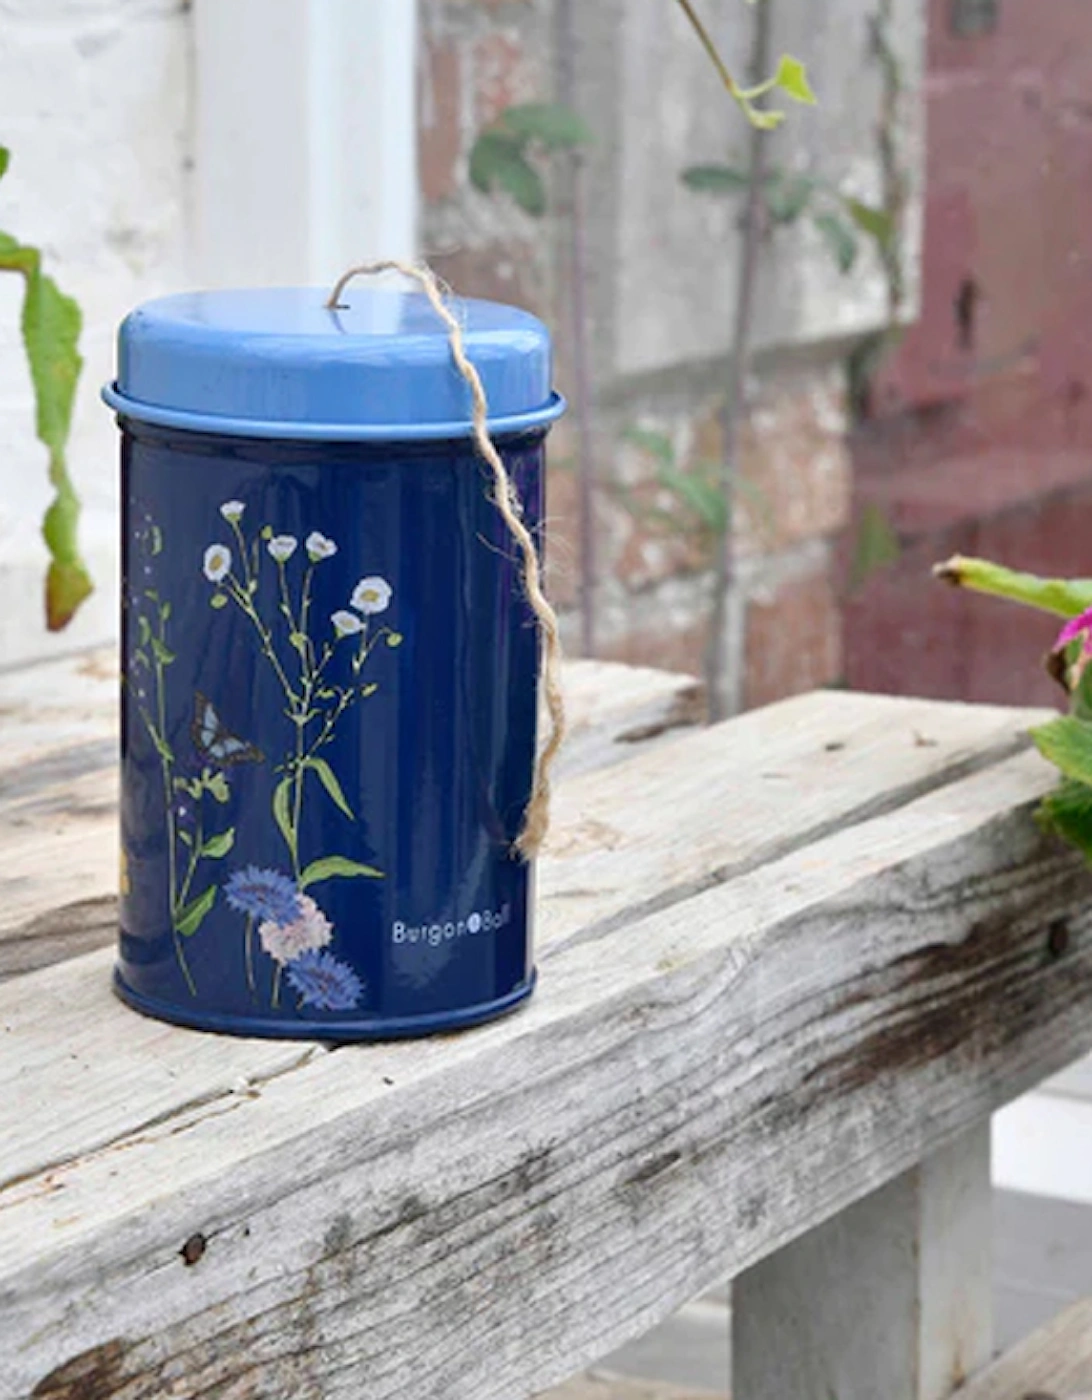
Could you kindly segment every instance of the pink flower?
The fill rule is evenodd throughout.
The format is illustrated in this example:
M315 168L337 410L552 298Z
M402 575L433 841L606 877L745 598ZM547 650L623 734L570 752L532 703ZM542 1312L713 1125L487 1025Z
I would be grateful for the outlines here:
M1054 651L1061 651L1070 643L1077 640L1082 640L1082 659L1092 657L1092 607L1065 624L1059 633L1054 644Z
M266 920L259 925L259 937L263 950L278 963L286 965L305 951L322 948L330 942L332 937L332 926L312 898L306 895L298 895L299 915L290 923L277 923Z

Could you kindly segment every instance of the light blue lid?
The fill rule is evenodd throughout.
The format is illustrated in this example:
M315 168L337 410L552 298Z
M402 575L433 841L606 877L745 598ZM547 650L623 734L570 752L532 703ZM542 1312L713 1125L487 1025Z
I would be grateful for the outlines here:
M451 360L448 332L423 293L355 285L345 289L342 309L326 310L327 290L318 288L243 289L187 293L149 301L126 316L118 335L118 380L103 390L104 400L121 415L152 424L228 435L304 439L399 440L466 436L470 430L470 393ZM494 302L455 298L450 303L463 328L466 351L481 376L488 401L491 432L510 433L544 426L563 412L564 402L551 391L551 349L548 329L527 311Z

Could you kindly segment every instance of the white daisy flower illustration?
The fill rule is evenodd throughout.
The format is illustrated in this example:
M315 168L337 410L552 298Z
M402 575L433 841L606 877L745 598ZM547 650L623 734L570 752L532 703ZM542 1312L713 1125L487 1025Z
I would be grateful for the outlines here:
M381 613L389 606L393 591L390 584L381 576L369 576L360 580L353 591L350 602L352 607L366 615Z
M360 632L364 625L360 618L355 614L346 610L339 610L332 614L331 620L336 632L339 637L350 635Z
M287 561L295 551L298 545L296 537L289 535L279 535L269 539L267 547L269 553L279 564Z
M305 545L309 558L313 563L328 558L337 552L337 546L335 542L317 531L313 531L306 539Z
M215 583L220 582L230 571L232 564L232 558L231 551L225 546L221 544L213 544L206 548L204 555L203 572L208 580Z

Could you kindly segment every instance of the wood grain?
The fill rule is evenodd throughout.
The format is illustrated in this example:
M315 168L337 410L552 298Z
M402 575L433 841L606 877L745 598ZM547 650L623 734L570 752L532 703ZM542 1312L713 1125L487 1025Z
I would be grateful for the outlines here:
M953 1400L1054 1400L1088 1400L1092 1393L1092 1298L1086 1298L1070 1307L957 1392Z
M0 980L112 943L116 936L118 753L116 726L119 681L115 654L98 650L0 674L0 904ZM564 677L571 730L557 773L584 772L631 758L636 750L668 742L696 720L697 683L690 677L608 663L576 661L565 664Z
M601 922L594 935L557 939L543 958L542 990L523 1014L463 1035L412 1045L343 1048L237 1092L194 1104L0 1190L0 1395L68 1395L75 1374L103 1376L102 1393L138 1400L167 1393L366 1400L521 1400L641 1332L716 1279L742 1270L939 1149L1007 1099L1092 1046L1092 878L1034 829L1029 809L1052 780L1038 756L1025 754L948 783L931 749L918 748L919 767L896 767L902 789L936 788L639 918ZM10 982L0 997L27 995L52 976L92 1020L104 1011L102 954ZM849 812L883 809L876 746L840 781L863 794ZM784 816L777 841L824 824L812 779ZM729 725L719 758L699 747L707 790L720 761L748 793L748 756L732 752ZM600 777L618 783L617 826L633 823L628 764ZM685 811L694 774L679 766L680 798L661 813ZM655 846L629 856L638 893ZM985 714L982 751L996 748L1000 732ZM130 1029L103 1026L101 1056ZM968 721L962 767L979 762ZM205 1243L195 1264L180 1253L198 1235ZM732 827L727 798L713 811Z

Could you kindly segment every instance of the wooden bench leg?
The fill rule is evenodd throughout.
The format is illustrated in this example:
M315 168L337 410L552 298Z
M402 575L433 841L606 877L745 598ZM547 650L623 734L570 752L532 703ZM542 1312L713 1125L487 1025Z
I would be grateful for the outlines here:
M733 1400L945 1400L966 1377L988 1362L992 1355L990 1150L988 1121L881 1189L743 1273L734 1281L732 1314Z

